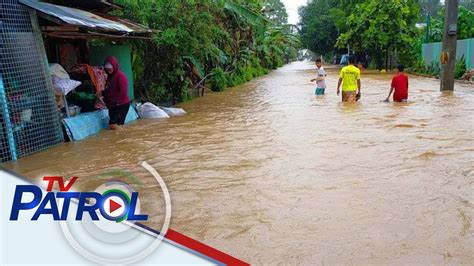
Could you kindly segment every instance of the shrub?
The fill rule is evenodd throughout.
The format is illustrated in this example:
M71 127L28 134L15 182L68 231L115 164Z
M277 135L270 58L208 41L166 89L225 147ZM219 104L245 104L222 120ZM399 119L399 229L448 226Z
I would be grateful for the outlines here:
M462 77L466 71L466 65L464 56L461 57L461 58L456 61L455 68L455 79L458 79Z
M153 83L147 88L149 89L141 91L140 95L138 95L138 99L144 101L148 101L152 102L157 103L164 101L170 100L170 93L168 89L162 85L157 83Z
M216 91L223 91L227 86L228 85L227 78L225 71L220 67L216 67L216 68L212 70L212 75L209 81L210 86L211 90Z
M441 67L440 69L439 63L434 62L433 61L428 69L428 71L424 72L433 76L439 76L439 75L441 71Z

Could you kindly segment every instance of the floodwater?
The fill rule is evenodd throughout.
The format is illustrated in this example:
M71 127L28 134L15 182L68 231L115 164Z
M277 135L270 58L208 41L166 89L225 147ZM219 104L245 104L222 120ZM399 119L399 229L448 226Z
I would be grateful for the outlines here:
M64 144L5 166L37 180L44 175L79 175L77 190L92 190L108 179L107 175L100 174L111 169L119 169L134 172L135 177L127 181L139 187L143 209L154 217L149 224L158 228L162 216L160 199L161 192L156 181L141 170L139 163L145 160L161 173L171 193L172 207L171 228L253 264L302 264L306 265L359 264L470 264L474 262L474 124L474 85L457 84L454 93L439 93L439 80L410 76L410 98L408 103L381 103L388 93L391 75L362 72L362 100L356 104L341 104L335 93L338 69L328 68L328 88L326 96L314 97L314 85L308 81L314 77L314 66L305 62L296 62L237 88L203 97L180 105L189 115L157 121L139 121L118 132L105 131L84 141Z

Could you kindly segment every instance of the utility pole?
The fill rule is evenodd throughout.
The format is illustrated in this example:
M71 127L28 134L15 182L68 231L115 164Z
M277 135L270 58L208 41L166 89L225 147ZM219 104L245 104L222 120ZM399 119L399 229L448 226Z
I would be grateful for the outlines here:
M426 28L425 39L425 43L429 43L430 38L430 34L431 20L430 15L427 11L426 16Z
M456 59L457 33L458 2L458 0L445 0L445 10L444 32L443 36L442 49L440 57L440 63L442 64L441 73L441 82L440 89L441 91L450 90L454 90L454 74Z

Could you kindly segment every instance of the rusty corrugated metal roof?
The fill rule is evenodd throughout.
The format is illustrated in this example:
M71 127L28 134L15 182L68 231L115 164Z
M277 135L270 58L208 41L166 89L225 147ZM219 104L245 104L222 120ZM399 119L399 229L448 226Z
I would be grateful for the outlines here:
M138 23L125 19L119 17L113 16L106 14L97 14L101 16L101 17L111 20L126 26L133 30L134 32L143 33L149 33L154 32L154 31L147 27Z
M21 3L43 14L47 17L52 17L55 21L59 20L62 24L78 26L79 27L109 32L132 33L150 33L153 31L148 28L135 22L112 16L103 14L99 15L86 11L74 8L68 7L32 0L20 0Z
M70 7L93 12L98 12L105 13L114 10L123 8L121 5L117 4L112 0L42 0L42 1L58 5Z

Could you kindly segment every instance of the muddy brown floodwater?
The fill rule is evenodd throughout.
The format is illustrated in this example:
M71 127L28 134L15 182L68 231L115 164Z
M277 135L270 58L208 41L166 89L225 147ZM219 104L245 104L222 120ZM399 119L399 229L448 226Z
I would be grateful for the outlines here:
M80 175L76 190L92 190L108 179L102 173L111 169L124 169L135 173L136 178L128 181L139 187L143 208L154 217L149 225L157 226L162 218L159 186L140 169L139 163L145 159L161 173L170 190L173 210L171 228L253 264L470 264L474 263L474 141L474 86L457 84L453 93L439 93L439 80L410 76L410 101L404 104L382 103L388 92L391 74L362 73L362 101L357 104L341 104L335 94L338 69L329 68L327 95L318 99L314 95L314 86L309 81L314 75L313 65L305 62L295 62L242 86L180 104L189 115L159 121L141 120L118 132L105 131L84 141L64 144L4 166L37 180L45 174L66 175Z

